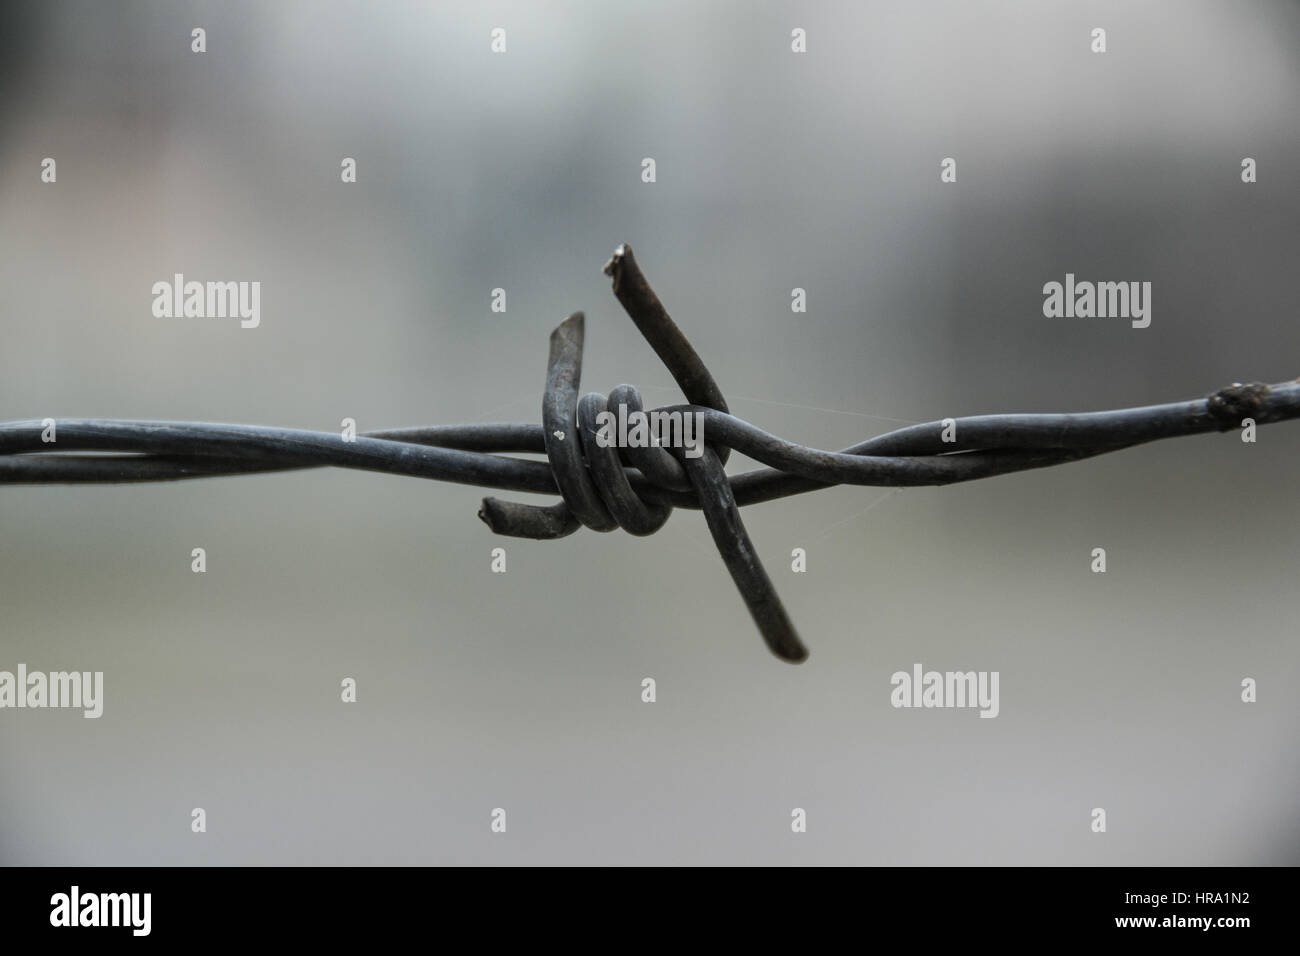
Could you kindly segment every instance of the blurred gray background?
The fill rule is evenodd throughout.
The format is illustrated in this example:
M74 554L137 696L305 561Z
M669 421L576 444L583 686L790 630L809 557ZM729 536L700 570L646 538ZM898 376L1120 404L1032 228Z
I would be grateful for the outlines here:
M636 382L654 404L679 400L670 378L614 301L600 266L626 240L741 416L794 441L836 449L909 422L1000 411L1081 411L1198 397L1235 380L1277 382L1300 374L1296 297L1300 9L1294 3L303 3L56 3L0 9L0 418L105 417L225 421L325 429L539 419L548 331L573 309L588 312L585 386ZM458 863L1284 864L1300 862L1297 598L1300 426L1279 424L1248 446L1231 434L1168 441L1083 463L941 489L844 488L746 509L745 520L813 656L803 667L783 666L765 650L696 512L680 511L652 541L587 531L554 543L494 539L476 517L479 490L375 474L323 471L147 486L0 487L0 668L104 670L106 712L0 711L0 862L15 864ZM1001 671L1001 715L891 708L889 675L912 666ZM262 324L153 318L150 285L173 275L262 282ZM1041 286L1065 276L1153 282L1153 322L1043 318ZM339 183L341 157L358 159L359 183ZM1108 549L1109 573L1089 573L1092 548ZM1089 832L1091 807L1107 808L1108 833ZM1259 161L1259 183L1240 183L1242 157ZM494 546L508 549L508 574L489 573ZM208 53L190 53L191 27L207 28ZM492 808L508 809L508 833L489 833ZM340 680L358 680L358 703L339 703ZM1239 702L1245 676L1259 680L1259 703ZM790 313L793 287L808 289L808 314ZM791 548L808 550L808 573L790 573ZM790 833L791 808L808 810L808 833ZM207 810L208 833L190 833L190 808ZM807 29L808 53L790 53L791 28ZM190 572L191 548L207 548L208 573ZM959 182L939 183L939 160L952 156ZM40 183L43 157L57 159L58 184ZM644 676L658 680L658 703L639 701ZM1096 26L1108 30L1109 53L1088 50ZM507 54L488 50L496 26L507 29ZM639 181L645 156L657 159L658 182ZM507 289L508 313L488 309L496 286Z

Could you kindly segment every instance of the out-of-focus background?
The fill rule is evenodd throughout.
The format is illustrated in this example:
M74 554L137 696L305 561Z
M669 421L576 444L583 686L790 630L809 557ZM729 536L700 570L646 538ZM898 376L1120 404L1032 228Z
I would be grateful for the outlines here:
M1197 397L1236 380L1274 382L1300 375L1295 279L1300 252L1300 7L1288 2L1010 3L103 3L54 1L0 7L0 418L157 418L359 429L464 421L538 421L549 330L574 309L588 312L584 386L636 382L654 404L679 400L670 378L618 307L599 269L625 240L741 416L794 441L836 449L909 422L1000 411L1083 411ZM803 667L782 666L765 651L696 512L680 511L653 540L584 532L554 543L494 539L476 517L478 490L375 474L321 471L150 486L0 487L0 669L105 671L105 712L0 711L0 862L15 864L462 863L1292 864L1300 862L1297 598L1300 425L1278 424L1247 446L1231 434L1173 440L1073 465L941 489L844 488L746 509L745 520L813 655ZM1001 714L891 708L889 677L913 665L1001 672ZM179 271L193 280L260 280L262 323L153 317L151 286ZM1153 283L1152 323L1043 317L1041 287L1065 277ZM358 183L340 183L341 158L357 158ZM1108 573L1089 572L1092 548L1108 549ZM358 680L358 703L339 702L342 678ZM1241 183L1242 158L1258 160L1259 183ZM1108 833L1090 832L1091 808L1107 809ZM1242 678L1258 680L1259 702L1240 702ZM193 547L207 548L208 573L190 572ZM793 547L807 549L808 573L790 573ZM508 573L489 572L495 546L507 548ZM792 288L807 289L808 313L791 313ZM495 807L508 810L508 833L489 832ZM56 158L57 184L40 182L42 158ZM208 833L190 833L193 807L206 809ZM658 702L641 703L641 678L657 680ZM939 183L943 158L957 160L957 183ZM808 833L791 833L793 807L808 811ZM1090 52L1092 28L1106 29L1108 53ZM207 29L207 53L190 52L193 27ZM807 54L790 52L793 28L807 30ZM657 160L657 183L641 183L642 158ZM494 287L507 289L507 313L489 310ZM506 29L506 53L490 52L492 28Z

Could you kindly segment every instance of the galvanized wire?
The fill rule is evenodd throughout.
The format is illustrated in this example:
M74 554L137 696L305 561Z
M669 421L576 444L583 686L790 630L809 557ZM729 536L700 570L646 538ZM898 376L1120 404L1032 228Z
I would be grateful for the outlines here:
M1300 417L1300 380L1272 385L1235 384L1197 400L1092 413L985 415L907 426L834 453L788 442L730 414L719 386L654 293L627 245L621 245L605 268L616 296L681 388L689 404L656 408L653 412L701 414L706 444L697 458L665 447L604 447L595 440L597 415L608 408L644 409L637 389L621 384L608 395L578 395L584 338L584 314L576 312L552 332L541 424L462 424L373 431L348 439L338 433L255 426L184 422L57 419L52 451L43 420L0 423L0 484L103 483L166 481L334 466L516 491L560 495L555 505L538 506L485 498L478 515L498 534L539 539L559 538L585 526L602 532L621 527L640 536L659 530L675 507L701 509L722 557L770 650L783 661L800 662L808 656L744 528L738 508L840 484L883 486L943 485L1074 461L1160 439L1234 429L1250 418L1258 425ZM730 477L723 468L732 449L770 467ZM518 453L546 454L546 461L513 457Z

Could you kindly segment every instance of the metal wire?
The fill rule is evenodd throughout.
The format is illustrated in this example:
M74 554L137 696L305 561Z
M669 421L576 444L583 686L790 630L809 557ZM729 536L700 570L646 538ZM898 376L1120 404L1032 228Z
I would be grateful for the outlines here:
M621 384L606 397L593 393L578 398L584 338L584 314L576 312L552 332L541 424L466 424L373 431L348 440L336 433L254 426L182 422L58 419L53 453L41 421L0 423L0 484L151 482L259 473L329 466L375 471L522 492L559 494L561 501L543 507L485 497L478 515L498 534L537 539L560 538L582 527L649 535L663 526L675 506L702 510L716 545L766 644L779 659L799 663L808 655L740 520L740 507L841 484L884 486L944 485L1074 461L1156 440L1237 428L1248 418L1260 425L1300 417L1300 380L1272 385L1234 384L1198 400L1092 413L986 415L908 426L834 453L790 443L730 414L716 381L654 293L627 245L620 245L605 267L619 301L673 376L690 404L661 407L653 412L701 414L707 443L697 458L666 447L604 447L595 440L597 415L614 406L643 411L639 391ZM723 468L732 449L770 466L732 477ZM545 453L546 461L513 457L513 453Z

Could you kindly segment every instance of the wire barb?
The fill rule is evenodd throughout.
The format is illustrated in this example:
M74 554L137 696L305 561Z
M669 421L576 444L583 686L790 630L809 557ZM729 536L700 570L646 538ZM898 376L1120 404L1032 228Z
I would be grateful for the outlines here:
M0 484L152 482L273 472L334 466L561 497L554 505L538 506L485 497L478 514L495 534L545 540L567 536L581 527L649 536L663 526L675 507L702 510L715 544L768 648L780 659L797 664L808 655L740 519L741 507L841 484L900 487L950 484L1075 461L1156 440L1238 428L1248 418L1261 425L1300 417L1300 380L1271 385L1236 383L1198 400L1090 413L985 415L907 426L834 453L790 443L732 415L716 381L652 289L626 243L605 264L616 297L681 388L688 404L658 408L649 413L699 415L707 437L694 458L682 448L608 446L597 439L599 417L614 408L643 412L642 396L631 384L578 397L586 323L582 312L572 314L551 335L541 424L459 424L374 431L346 440L337 433L227 424L58 418L52 435L47 435L48 420L0 423ZM731 478L723 468L732 449L768 466ZM513 457L517 453L546 455L546 461Z

